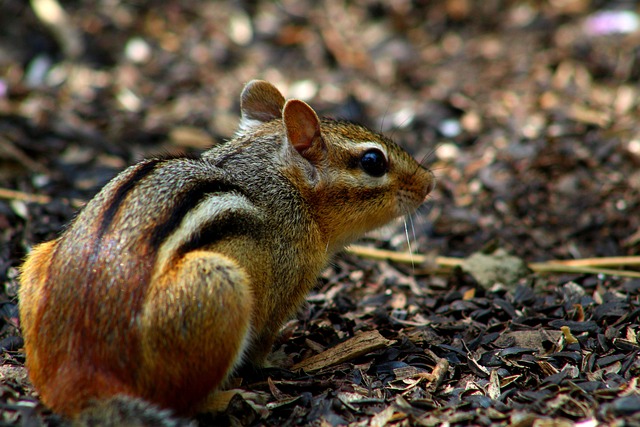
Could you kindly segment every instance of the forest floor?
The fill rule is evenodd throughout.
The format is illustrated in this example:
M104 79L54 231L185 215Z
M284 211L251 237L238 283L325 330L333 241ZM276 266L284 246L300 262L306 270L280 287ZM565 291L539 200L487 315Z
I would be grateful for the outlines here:
M74 215L108 180L132 162L163 153L197 153L233 135L239 119L239 95L245 82L258 77L273 82L286 96L305 100L323 115L356 121L387 134L435 172L438 183L427 204L414 215L369 236L362 245L392 252L374 260L351 251L340 256L323 274L306 307L286 325L275 347L290 359L291 368L239 373L231 385L245 392L233 398L226 412L199 417L200 425L338 426L437 425L555 426L640 425L639 354L640 278L632 268L616 272L619 261L579 270L567 265L544 272L542 261L634 256L640 249L640 26L636 2L570 0L541 2L449 0L414 2L404 0L207 2L192 0L95 0L62 2L65 15L55 14L53 1L4 0L0 5L0 349L0 425L56 425L61 421L40 403L26 376L17 309L18 267L33 245L57 236ZM410 250L419 255L407 260L389 260ZM533 271L508 268L527 264Z

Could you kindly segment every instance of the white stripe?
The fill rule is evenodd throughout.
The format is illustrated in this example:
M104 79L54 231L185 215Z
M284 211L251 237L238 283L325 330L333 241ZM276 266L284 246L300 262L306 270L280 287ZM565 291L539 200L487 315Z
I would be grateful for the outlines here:
M257 208L244 196L236 193L215 193L208 196L186 214L180 224L168 238L164 241L159 250L158 257L155 270L156 274L161 273L164 269L165 264L178 249L179 247L202 231L203 224L210 224L215 221L215 218L230 211L239 212L250 212L250 215L259 215Z

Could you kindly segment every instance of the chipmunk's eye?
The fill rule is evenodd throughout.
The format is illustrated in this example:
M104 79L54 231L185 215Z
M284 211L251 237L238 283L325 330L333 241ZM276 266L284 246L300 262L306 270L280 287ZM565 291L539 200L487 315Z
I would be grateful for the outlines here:
M372 148L364 152L364 153L360 159L360 164L364 171L368 174L374 177L381 177L386 173L388 169L388 165L387 160L383 152L376 148Z

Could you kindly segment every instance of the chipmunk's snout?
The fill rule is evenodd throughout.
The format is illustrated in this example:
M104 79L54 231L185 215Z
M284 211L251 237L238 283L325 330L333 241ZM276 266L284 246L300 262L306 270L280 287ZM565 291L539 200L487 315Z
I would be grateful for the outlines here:
M428 196L434 189L436 184L436 180L433 172L427 169L422 169L422 173L424 181L422 192L423 196L423 201L425 201Z
M435 188L436 184L436 180L434 175L432 171L427 171L429 175L429 178L427 182L426 188L425 199Z

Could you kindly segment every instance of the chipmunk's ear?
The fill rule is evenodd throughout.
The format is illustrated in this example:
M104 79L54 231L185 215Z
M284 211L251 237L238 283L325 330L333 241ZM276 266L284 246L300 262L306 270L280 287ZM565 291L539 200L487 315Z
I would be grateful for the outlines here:
M283 120L285 127L288 140L295 150L312 164L316 164L324 158L326 153L326 146L321 134L320 121L316 113L309 105L302 101L293 99L286 102L283 111Z
M241 115L240 130L245 131L266 122L282 118L282 110L285 103L285 99L275 86L268 82L260 80L251 80L244 88L241 95Z

